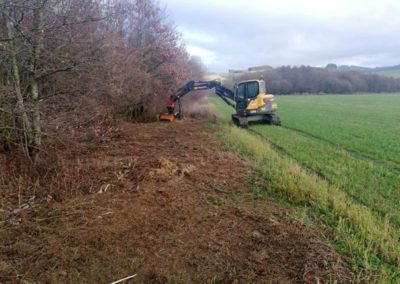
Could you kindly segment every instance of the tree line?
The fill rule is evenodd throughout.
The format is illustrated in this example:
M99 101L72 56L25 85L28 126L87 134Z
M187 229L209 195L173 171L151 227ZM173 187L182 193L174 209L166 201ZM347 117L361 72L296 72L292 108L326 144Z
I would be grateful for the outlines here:
M400 79L373 74L350 71L344 71L333 68L319 68L307 66L294 67L288 66L283 66L278 68L255 72L248 72L234 79L238 81L259 78L263 78L267 83L267 91L274 94L318 93L337 94L363 93L368 92L378 93L385 92L400 92Z
M0 140L6 150L21 144L27 156L35 158L41 147L43 136L51 124L64 114L71 114L66 121L70 124L90 120L100 111L122 114L137 120L153 119L164 106L165 98L182 83L190 79L199 79L203 71L198 61L190 58L180 40L180 36L168 18L164 9L154 0L0 0Z

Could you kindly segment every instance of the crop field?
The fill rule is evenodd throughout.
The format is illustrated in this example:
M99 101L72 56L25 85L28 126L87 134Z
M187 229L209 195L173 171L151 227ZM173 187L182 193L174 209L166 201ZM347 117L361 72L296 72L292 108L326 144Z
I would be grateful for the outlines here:
M400 165L400 113L399 109L400 101L400 95L346 95L340 96L330 95L328 96L293 96L279 97L280 108L279 113L283 119L285 127L297 130L336 144L347 150L354 151L377 160L388 162L392 161Z
M388 217L395 225L400 225L400 113L399 109L400 101L400 95L366 95L364 96L313 96L297 97L293 96L278 98L281 106L280 112L283 122L283 127L265 127L261 125L256 125L252 127L255 131L283 150L306 167L322 176L336 186L344 190L357 201Z
M315 192L311 194L321 194L326 185L327 195L339 194L347 205L329 204L324 207L324 202L321 196L310 202L305 199L301 203L310 204L325 215L334 214L323 220L334 228L336 240L340 239L346 252L352 254L356 251L369 257L361 256L358 262L364 271L368 267L387 271L391 280L399 278L400 248L399 244L400 226L400 95L375 94L369 95L281 96L277 98L283 127L270 126L258 124L252 125L240 135L252 136L267 145L282 159L288 159L293 167L297 167L303 172L314 179ZM297 178L286 174L291 171L283 167L280 174L265 169L265 177L281 191L288 191L277 182L283 178L292 179ZM232 110L213 100L218 107L220 118L226 122ZM348 223L348 231L339 237L338 227L343 220ZM308 191L311 185L308 189L296 180L293 191ZM353 217L349 211L352 206L358 210ZM263 167L274 162L265 162L270 158L264 157ZM250 145L237 146L242 151ZM288 196L298 201L293 192ZM384 246L378 243L383 241L387 242ZM340 206L349 206L341 211ZM316 186L321 182L325 185Z

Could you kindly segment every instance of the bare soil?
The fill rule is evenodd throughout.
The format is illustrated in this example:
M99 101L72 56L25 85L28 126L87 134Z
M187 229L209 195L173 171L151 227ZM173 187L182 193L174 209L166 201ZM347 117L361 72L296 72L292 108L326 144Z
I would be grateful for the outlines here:
M252 183L268 188L259 178L250 161L225 150L204 121L190 119L173 123L134 124L126 122L120 124L119 128L103 136L103 143L84 151L64 157L66 166L76 168L77 177L88 180L83 190L70 198L57 198L56 194L48 196L47 201L29 208L3 213L0 234L0 283L108 283L134 274L138 274L130 283L307 283L340 281L349 282L354 278L340 256L322 241L321 233L305 226L294 219L292 210L252 194Z

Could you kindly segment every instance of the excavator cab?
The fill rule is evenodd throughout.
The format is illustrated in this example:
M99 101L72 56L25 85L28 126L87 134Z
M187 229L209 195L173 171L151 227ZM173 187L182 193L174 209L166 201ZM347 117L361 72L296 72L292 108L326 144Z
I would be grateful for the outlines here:
M259 94L265 94L265 82L263 81L245 81L247 82L242 82L238 84L237 83L236 90L235 98L236 104L236 110L239 112L244 111L247 107L249 102L252 100L256 99Z
M274 113L277 109L277 105L274 99L274 96L270 94L266 94L266 85L264 80L249 80L238 83L235 87L235 92L236 114L232 115L233 122L239 126L246 127L248 123L254 121L272 123L270 124L280 125L280 118Z

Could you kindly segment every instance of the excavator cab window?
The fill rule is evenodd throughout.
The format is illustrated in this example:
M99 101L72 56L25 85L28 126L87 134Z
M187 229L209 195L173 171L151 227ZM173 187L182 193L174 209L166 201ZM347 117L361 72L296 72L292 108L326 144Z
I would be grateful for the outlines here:
M246 85L244 84L239 84L237 88L237 99L242 100L245 98L245 89Z
M253 99L258 96L259 92L259 83L257 82L249 82L245 85L247 85L247 99Z
M261 94L265 94L266 92L266 84L264 80L260 80L262 81L259 81L259 93Z

